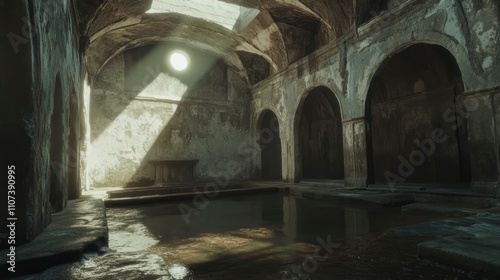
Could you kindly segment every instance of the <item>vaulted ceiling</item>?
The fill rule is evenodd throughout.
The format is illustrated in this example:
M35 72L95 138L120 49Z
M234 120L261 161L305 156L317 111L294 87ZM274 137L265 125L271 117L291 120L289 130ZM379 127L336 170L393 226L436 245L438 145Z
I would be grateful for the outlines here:
M345 1L341 0L220 0L226 3L240 6L240 13L232 31L213 20L208 20L195 15L206 12L205 6L184 14L168 8L168 3L175 3L177 10L182 9L182 4L192 8L196 3L220 5L217 0L178 0L174 2L167 0L129 0L88 0L77 1L83 30L86 35L88 44L86 52L88 60L87 65L90 77L95 77L106 62L116 55L128 49L161 42L172 42L185 44L216 55L221 58L224 62L250 84L256 83L264 78L262 71L272 74L285 68L291 63L307 55L327 43L347 33L354 25L359 15L356 11L369 9L374 1L362 0ZM166 6L165 12L157 9L151 14L151 7Z

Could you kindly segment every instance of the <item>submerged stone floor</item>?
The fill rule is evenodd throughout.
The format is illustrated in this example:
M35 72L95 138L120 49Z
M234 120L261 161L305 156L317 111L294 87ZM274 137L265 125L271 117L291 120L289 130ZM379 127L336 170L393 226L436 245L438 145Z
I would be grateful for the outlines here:
M449 193L445 196L431 192L394 191L344 188L311 184L298 184L281 190L291 195L293 202L272 203L280 193L244 194L246 187L238 187L231 196L211 197L205 210L199 215L192 215L192 224L186 224L178 208L180 202L171 202L171 197L160 203L105 209L101 198L88 196L70 202L66 210L54 215L53 223L33 242L18 248L17 271L38 273L19 277L14 279L428 279L493 279L500 273L500 243L497 237L500 230L500 203L494 198ZM300 213L285 213L284 209L291 205L299 204ZM263 221L254 219L255 205L263 205L258 217L268 217ZM299 225L287 221L290 215L301 215ZM317 238L322 238L329 245L316 252L319 247ZM185 196L184 204L190 205L192 196ZM289 232L290 227L297 227L294 235ZM109 225L109 249L106 245ZM327 241L329 234L332 238L331 243ZM5 258L6 252L2 251L1 257ZM260 182L255 188L263 188Z

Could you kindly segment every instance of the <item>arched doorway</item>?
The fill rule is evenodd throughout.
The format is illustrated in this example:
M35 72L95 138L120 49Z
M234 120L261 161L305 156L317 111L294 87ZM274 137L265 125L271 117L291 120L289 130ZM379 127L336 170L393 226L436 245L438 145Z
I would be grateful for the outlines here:
M53 109L51 117L50 157L50 177L49 179L50 193L49 197L51 205L54 211L61 211L64 207L65 199L68 195L65 195L65 187L62 179L63 177L63 161L64 129L63 98L61 81L59 76L59 74L56 79L55 88L53 99Z
M463 84L460 71L455 59L447 50L440 46L427 44L415 44L392 56L383 63L371 81L366 107L368 119L367 125L368 145L369 183L380 183L392 185L398 183L452 184L467 183L471 181L467 135L468 135L465 117L457 116L465 111L459 97L463 90Z
M262 113L259 129L259 133L261 154L262 179L269 180L282 180L282 157L281 143L278 118L276 116L271 110L267 110Z
M326 87L320 86L309 91L298 111L298 136L300 173L300 178L311 179L344 179L343 139L340 106L333 92Z

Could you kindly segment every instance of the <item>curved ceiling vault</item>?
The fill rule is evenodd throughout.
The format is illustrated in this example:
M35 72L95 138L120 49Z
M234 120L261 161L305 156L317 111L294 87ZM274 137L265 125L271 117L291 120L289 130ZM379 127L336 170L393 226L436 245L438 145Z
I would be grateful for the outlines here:
M82 22L86 23L82 27L89 41L87 52L89 77L94 77L109 59L128 49L160 42L171 42L182 43L217 55L231 68L250 84L257 82L263 77L255 78L257 70L262 72L263 62L267 61L269 65L267 72L271 74L285 68L291 63L305 56L324 44L341 36L349 31L353 24L355 1L303 0L218 0L229 4L241 6L239 16L233 26L213 19L201 19L202 12L189 12L194 16L178 13L183 8L180 3L170 9L162 10L163 5L168 8L169 0L89 0L78 2ZM193 3L202 0L189 0L191 10ZM327 34L320 37L318 33ZM251 69L257 66L261 69ZM206 6L199 9L204 10Z

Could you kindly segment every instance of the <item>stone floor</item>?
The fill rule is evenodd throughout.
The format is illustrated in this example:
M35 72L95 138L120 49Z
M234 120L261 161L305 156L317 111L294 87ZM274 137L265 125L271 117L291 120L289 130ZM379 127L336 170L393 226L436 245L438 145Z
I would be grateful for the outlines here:
M368 205L389 207L402 206L400 213L418 221L415 217L436 217L432 222L422 218L424 222L394 227L384 232L382 237L391 241L403 239L407 242L412 241L416 247L415 256L422 260L429 260L448 267L464 269L472 279L495 279L495 275L500 275L500 243L497 236L500 231L500 203L497 199L460 190L446 189L397 188L393 190L344 188L339 183L325 184L318 182L289 185L274 182L270 183L256 182L241 184L220 191L220 195L250 194L261 191L268 192L279 190L297 197L302 197L336 203L355 205ZM86 193L82 198L70 202L64 211L53 215L53 221L49 227L31 243L18 247L16 254L16 279L106 279L111 275L116 279L184 279L173 278L158 255L145 252L116 252L107 248L108 243L108 229L106 219L106 211L103 200L126 202L137 204L150 202L147 197L156 197L154 201L171 200L178 196L193 197L185 191L194 187L190 186L185 189L180 188L174 192L154 194L154 187L145 193L140 190L113 188ZM0 252L2 275L6 270L6 250ZM120 198L120 191L126 192L137 191L137 198ZM110 196L115 198L106 198L104 191L110 191ZM361 255L371 251L368 249L357 253ZM233 279L216 277L199 279ZM122 268L114 271L113 266ZM13 274L5 274L9 279ZM113 264L107 267L101 264Z
M89 195L84 195L76 200L69 201L68 206L61 212L52 215L52 221L45 231L44 231L30 243L16 247L16 275L39 272L61 263L79 261L86 252L98 252L108 244L108 232L106 216L103 200ZM7 250L0 250L0 265L2 273L0 274L9 277L13 274L7 271Z

